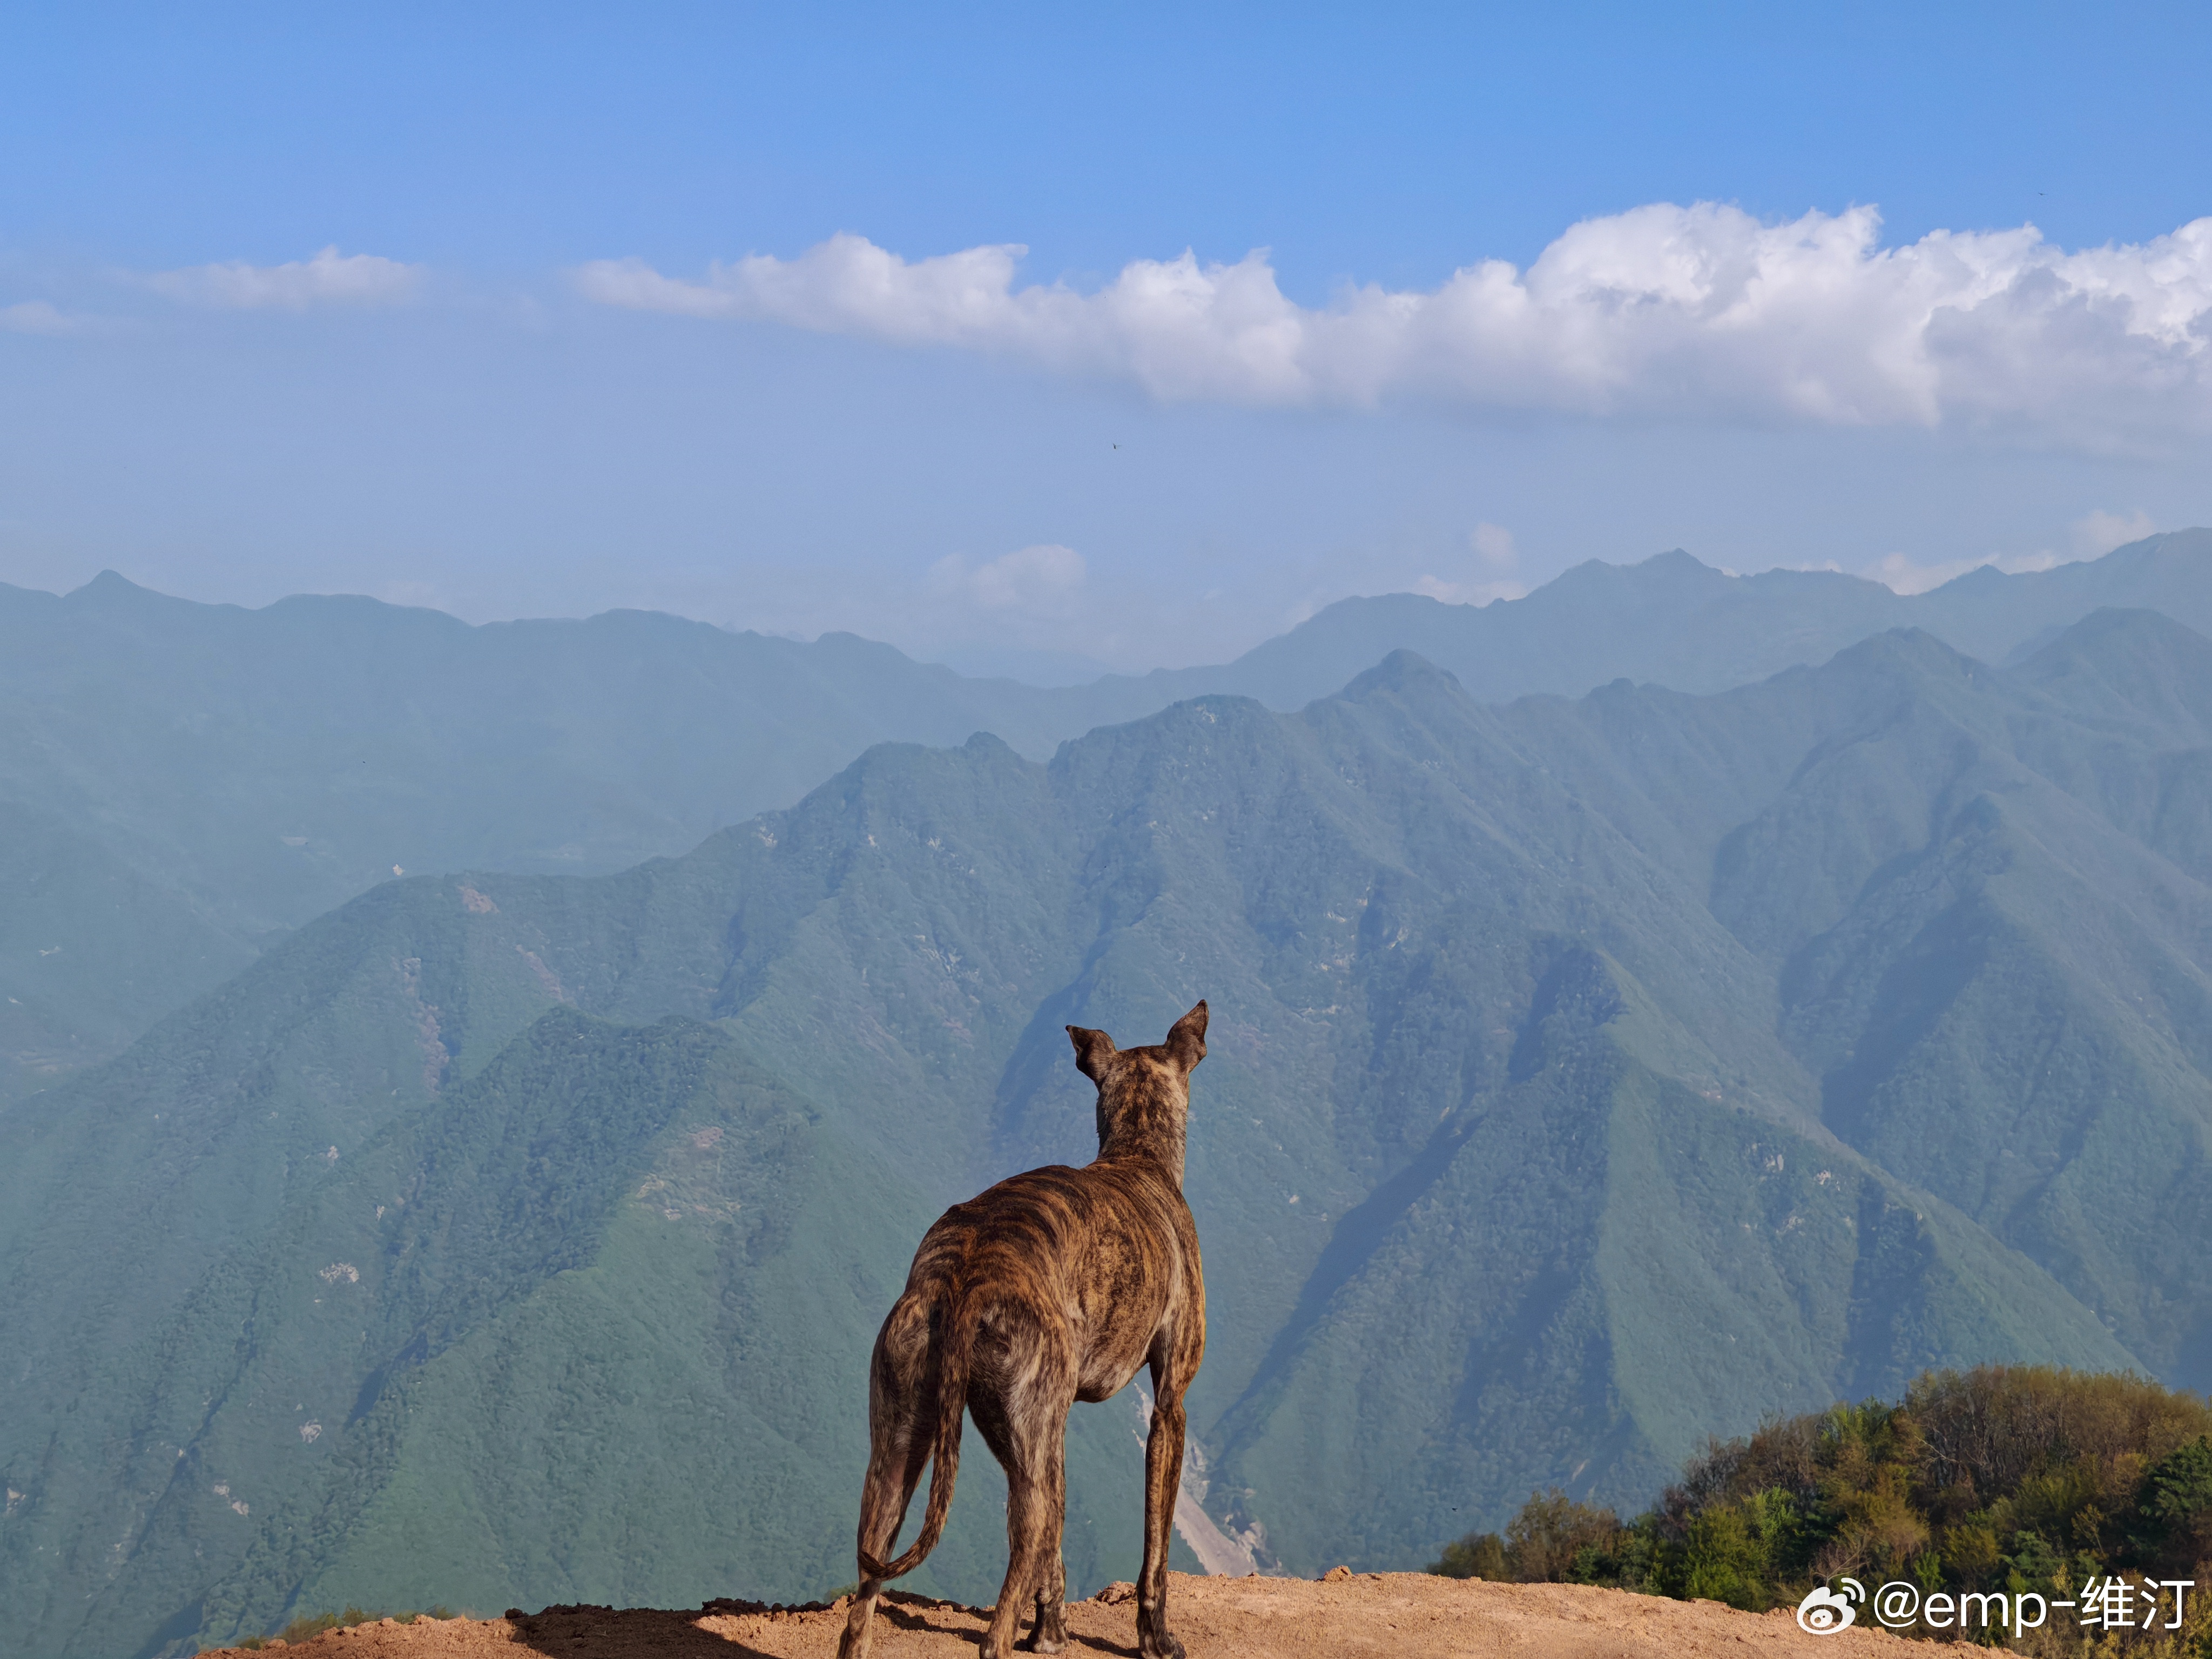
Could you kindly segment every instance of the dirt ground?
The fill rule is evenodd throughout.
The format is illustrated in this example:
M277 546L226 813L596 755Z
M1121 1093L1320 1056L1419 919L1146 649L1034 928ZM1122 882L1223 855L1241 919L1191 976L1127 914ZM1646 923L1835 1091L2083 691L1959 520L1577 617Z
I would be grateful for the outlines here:
M1877 1653L1903 1657L1902 1638L1859 1627L1820 1638L1801 1632L1789 1609L1757 1616L1711 1602L1680 1602L1602 1589L1449 1580L1422 1574L1346 1574L1340 1569L1322 1581L1171 1576L1170 1620L1194 1659L1308 1659L1338 1654L1385 1653L1404 1659L1611 1659L1765 1655L1840 1659ZM319 1659L439 1659L497 1653L512 1659L532 1653L596 1659L829 1659L844 1621L844 1606L787 1610L723 1601L692 1613L560 1607L513 1619L376 1623L326 1633L295 1649ZM884 1659L968 1659L984 1629L983 1610L892 1593L879 1605L874 1651ZM1068 1607L1069 1659L1098 1654L1135 1659L1134 1600L1128 1585L1117 1584Z

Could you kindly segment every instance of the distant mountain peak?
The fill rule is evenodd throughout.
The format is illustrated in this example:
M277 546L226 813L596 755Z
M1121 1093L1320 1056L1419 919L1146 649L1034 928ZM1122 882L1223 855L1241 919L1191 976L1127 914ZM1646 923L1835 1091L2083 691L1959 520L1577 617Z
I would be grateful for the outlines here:
M2197 744L2212 732L2212 702L2204 693L2212 684L2212 641L2162 613L2138 608L2107 607L2094 611L2027 656L2012 671L2016 678L2080 715L2147 724L2165 732L2169 740Z
M1391 651L1376 666L1358 676L1346 686L1340 695L1347 701L1355 701L1379 691L1419 692L1444 692L1462 699L1468 695L1457 677L1413 650L1401 648Z
M1883 630L1838 653L1832 660L1836 666L1863 665L1877 667L1883 672L1893 672L1902 667L1950 672L1976 665L1973 659L1923 627L1906 625Z
M1508 602L1509 607L1525 607L1546 596L1572 596L1592 590L1640 592L1658 586L1669 589L1709 591L1726 587L1736 580L1724 571L1706 564L1681 548L1675 547L1633 563L1619 564L1595 558L1578 563L1522 599Z
M64 597L74 601L110 601L121 599L162 599L167 597L131 581L112 568L103 568L97 575Z

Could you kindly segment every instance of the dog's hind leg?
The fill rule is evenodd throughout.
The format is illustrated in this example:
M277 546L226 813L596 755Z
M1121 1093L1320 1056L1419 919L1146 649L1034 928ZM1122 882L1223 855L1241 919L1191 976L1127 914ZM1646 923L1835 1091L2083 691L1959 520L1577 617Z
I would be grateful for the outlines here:
M1064 1539L1066 1492L1064 1425L1066 1413L1064 1407L1059 1417L1063 1428L1051 1434L1044 1452L1046 1466L1039 1471L1036 1499L1040 1539L1036 1569L1039 1575L1033 1583L1035 1619L1030 1636L1020 1644L1027 1650L1042 1654L1057 1653L1066 1644ZM1010 1538L1014 1524L1010 1514Z
M1039 1653L1057 1653L1064 1642L1064 1569L1060 1556L1065 1500L1064 1449L1056 1425L1048 1444L1024 1444L1016 1463L1007 1467L1009 1566L982 1649L983 1659L1007 1659L1024 1615L1034 1609L1037 1620L1023 1648ZM1065 1407L1059 1414L1060 1425L1065 1425Z
M1009 1659L1024 1616L1034 1611L1036 1621L1022 1648L1039 1653L1057 1653L1065 1643L1065 1575L1061 1552L1065 1509L1065 1430L1074 1397L1073 1368L1046 1356L1008 1398L990 1402L975 1416L1006 1471L1009 1491L1007 1508L1008 1567L980 1659Z
M929 1442L927 1434L915 1437L911 1444L893 1449L888 1457L872 1454L864 1485L861 1522L863 1547L880 1560L889 1555L914 1492L928 1465ZM884 1581L866 1575L864 1568L839 1645L839 1659L866 1659L870 1651L872 1615Z
M1065 1503L1064 1451L1059 1473L1057 1498L1049 1522L1050 1540L1044 1560L1045 1580L1035 1591L1035 1619L1030 1635L1020 1644L1029 1651L1045 1654L1057 1653L1066 1644L1066 1587L1063 1547Z
M872 1365L870 1413L871 1455L864 1485L857 1542L860 1553L884 1561L889 1557L914 1495L930 1462L933 1428L926 1326L918 1348L895 1310L880 1336ZM866 1659L871 1645L872 1616L884 1581L869 1576L864 1566L839 1647L839 1659Z
M1179 1356L1157 1352L1151 1368L1155 1395L1146 1457L1146 1507L1143 1560L1137 1588L1139 1650L1141 1659L1186 1659L1182 1644L1169 1632L1166 1620L1167 1564L1176 1504L1180 1492L1186 1425L1183 1391L1189 1380L1188 1370L1176 1362Z

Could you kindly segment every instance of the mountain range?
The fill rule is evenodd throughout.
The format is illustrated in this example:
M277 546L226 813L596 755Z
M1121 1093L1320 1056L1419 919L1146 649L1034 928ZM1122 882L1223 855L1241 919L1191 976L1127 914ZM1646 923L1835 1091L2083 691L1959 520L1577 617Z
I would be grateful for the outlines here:
M789 805L881 741L954 744L982 730L1040 761L1062 742L1200 695L1244 695L1284 712L1331 694L1395 649L1413 649L1450 672L1480 702L1550 692L1577 696L1618 678L1708 693L1814 662L1886 628L1914 625L1985 661L2004 661L2100 607L2144 607L2212 631L2212 531L2152 537L2094 562L2012 576L1985 568L1917 597L1832 571L1725 574L1676 551L1630 568L1585 562L1523 599L1474 608L1407 594L1341 601L1231 663L1054 689L965 678L846 634L802 644L644 612L471 627L441 614L355 598L295 598L256 611L165 598L108 573L66 597L0 586L0 1101L117 1051L159 1018L239 972L272 941L399 870L605 872L690 848L721 826Z
M683 853L599 876L498 868L392 878L287 933L125 1046L0 1110L0 1326L12 1333L0 1400L0 1601L40 1653L179 1652L327 1603L498 1605L815 1595L848 1577L870 1337L930 1216L999 1175L1093 1150L1091 1103L1060 1028L1073 1021L1148 1042L1201 994L1215 1019L1195 1081L1188 1188L1205 1247L1212 1332L1191 1409L1202 1504L1272 1565L1415 1565L1543 1486L1637 1506L1714 1434L1902 1384L1929 1365L2032 1359L2211 1383L2212 641L2156 611L2097 609L2054 634L2022 603L2001 666L1916 627L1872 633L1814 665L1699 694L1621 679L1498 705L1404 648L1293 712L1215 691L1071 738L1041 761L998 737L873 745L790 806L748 815ZM1070 1588L1128 1576L1138 1549L1138 1409L1123 1398L1071 1419ZM1001 1559L994 1469L967 1458L952 1528L915 1587L986 1601ZM2159 574L2203 552L2176 537L2106 571ZM1620 575L1671 581L1665 559Z

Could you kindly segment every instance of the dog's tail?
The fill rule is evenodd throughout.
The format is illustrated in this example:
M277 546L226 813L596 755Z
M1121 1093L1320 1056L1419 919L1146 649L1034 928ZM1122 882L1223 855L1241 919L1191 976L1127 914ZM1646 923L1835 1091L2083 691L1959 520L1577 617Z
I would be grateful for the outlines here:
M864 1573L871 1578L891 1580L916 1568L939 1542L957 1479L970 1362L980 1320L973 1301L961 1297L948 1311L943 1322L930 1492L920 1534L908 1550L889 1563L878 1561L862 1545L858 1561Z

